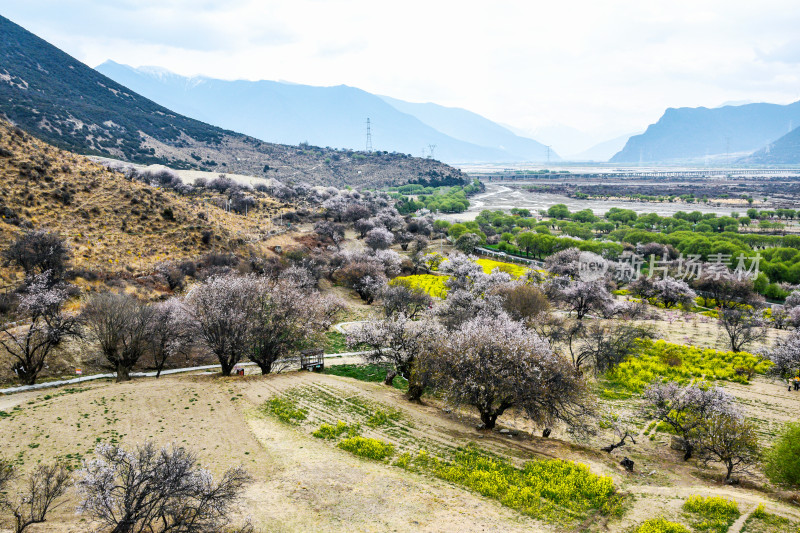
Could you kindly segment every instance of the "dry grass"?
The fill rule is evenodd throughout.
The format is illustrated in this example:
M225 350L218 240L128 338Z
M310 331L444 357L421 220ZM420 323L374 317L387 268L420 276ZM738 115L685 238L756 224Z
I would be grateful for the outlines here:
M123 176L85 158L50 146L26 134L17 135L8 123L0 120L0 148L10 152L12 156L0 156L0 206L12 210L25 225L56 231L67 239L73 251L72 266L102 273L147 273L159 262L188 258L211 252L237 252L245 255L251 251L268 252L266 241L275 230L270 219L286 207L269 196L254 191L259 205L246 217L226 212L214 204L216 197L211 193L188 197L126 180ZM0 220L0 240L7 242L23 229L11 216ZM0 289L16 282L20 273L0 268ZM167 208L172 210L175 220L169 220L162 215ZM204 231L213 235L207 245L202 242Z

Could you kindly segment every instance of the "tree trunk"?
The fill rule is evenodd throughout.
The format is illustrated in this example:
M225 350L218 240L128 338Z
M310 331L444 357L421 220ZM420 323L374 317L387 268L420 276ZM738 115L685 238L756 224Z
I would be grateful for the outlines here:
M733 464L731 463L727 465L727 472L726 476L725 481L729 481L732 474L733 466Z
M116 374L117 372L116 381L119 382L130 381L131 379L130 372L131 368L126 365L122 364L117 364Z
M387 371L387 374L384 381L384 384L388 386L392 386L393 384L394 379L397 375L396 371L392 369L391 369Z
M485 429L492 429L496 426L496 422L498 415L493 413L489 411L481 411L480 416L481 420Z
M418 383L409 382L409 388L407 394L407 400L414 402L419 402L424 391L424 387Z
M686 441L684 441L684 447L685 451L684 456L684 461L688 461L692 456L693 452L693 448L694 448L692 444Z

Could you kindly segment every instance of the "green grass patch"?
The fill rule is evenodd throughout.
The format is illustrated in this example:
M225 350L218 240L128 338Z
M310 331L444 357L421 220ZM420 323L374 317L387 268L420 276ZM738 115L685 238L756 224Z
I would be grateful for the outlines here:
M789 519L776 515L767 512L763 504L760 504L750 515L743 526L742 533L800 533L800 522Z
M374 364L345 364L343 365L335 365L329 366L324 369L324 373L334 375L346 377L368 382L381 382L385 380L387 372L386 367ZM408 389L407 381L403 378L398 376L394 379L393 386L398 389L404 391Z
M367 420L366 423L369 427L374 428L381 426L391 425L394 422L400 421L401 413L398 411L390 409L385 410L381 409L377 409Z
M648 520L640 525L635 531L634 533L691 533L691 531L686 527L678 523L670 522L662 518L657 518Z
M296 425L307 418L308 410L297 406L296 402L288 398L280 397L274 397L269 400L263 405L262 410L276 417L280 420L289 424Z
M390 444L377 439L359 436L355 436L344 439L336 445L342 449L361 457L381 461L390 457L394 454L394 446Z
M311 434L315 437L327 440L334 440L346 433L350 437L357 436L360 432L360 426L357 424L348 425L342 421L338 421L335 426L330 424L324 423L316 430Z
M337 354L351 351L348 347L346 341L346 337L344 334L337 331L329 331L325 333L326 340L324 350L325 354Z
M719 497L704 497L695 495L686 500L682 508L686 513L694 530L699 532L726 533L731 525L737 520L740 515L737 503L733 500L729 500Z

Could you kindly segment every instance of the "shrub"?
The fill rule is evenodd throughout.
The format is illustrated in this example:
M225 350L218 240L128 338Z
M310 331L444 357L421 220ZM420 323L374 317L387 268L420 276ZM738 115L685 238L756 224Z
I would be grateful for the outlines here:
M350 452L361 457L367 458L380 461L392 456L394 453L394 446L377 439L358 436L354 436L341 441L337 446L342 449Z
M765 474L774 483L793 488L800 488L800 423L789 423L768 453L765 462Z

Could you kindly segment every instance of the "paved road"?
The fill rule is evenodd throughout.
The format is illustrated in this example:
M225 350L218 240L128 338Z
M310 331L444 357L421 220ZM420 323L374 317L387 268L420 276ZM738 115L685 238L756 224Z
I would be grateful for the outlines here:
M87 382L102 379L112 379L116 378L116 373L105 373L103 374L96 374L63 380L39 383L34 385L13 387L0 389L0 394L10 394L37 390ZM351 364L360 362L363 360L360 356L370 353L369 351L361 351L357 352L347 352L335 354L324 354L326 364L330 365ZM202 366L189 367L165 370L161 372L161 375L167 375L208 370L218 370L221 365L206 365ZM155 377L157 372L132 372L131 377ZM255 366L255 363L249 362L244 363L239 363L239 366Z

